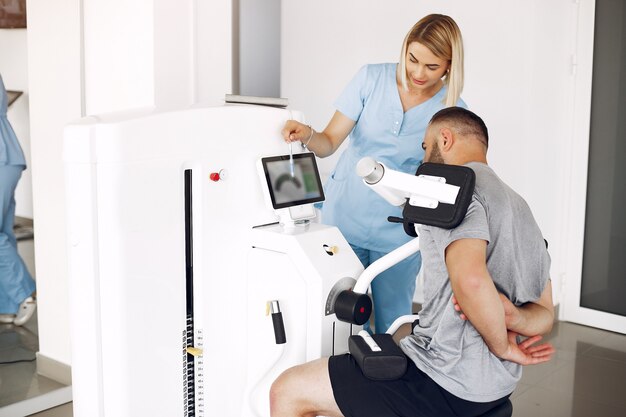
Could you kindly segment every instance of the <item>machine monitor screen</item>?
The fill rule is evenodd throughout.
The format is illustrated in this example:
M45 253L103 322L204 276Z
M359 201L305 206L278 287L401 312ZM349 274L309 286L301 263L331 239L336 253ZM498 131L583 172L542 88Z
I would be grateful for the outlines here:
M261 158L264 173L268 188L273 208L278 209L324 201L324 194L314 154L310 153L293 154L293 173L290 162L290 155L283 155Z

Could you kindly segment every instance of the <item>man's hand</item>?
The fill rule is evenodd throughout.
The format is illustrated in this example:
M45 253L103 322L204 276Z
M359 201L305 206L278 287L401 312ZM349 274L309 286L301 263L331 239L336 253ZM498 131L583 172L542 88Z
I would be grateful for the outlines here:
M459 312L460 313L459 315L462 320L468 320L467 316L463 313L461 308L457 301L455 296L453 295L451 300L454 306L455 311Z
M503 307L505 326L507 330L513 331L527 337L539 334L546 334L551 331L554 320L554 311L552 302L551 283L549 280L545 288L542 293L540 299L534 302L529 302L519 306L514 305L504 294L498 293L501 302ZM455 310L460 313L460 318L464 320L468 319L453 293L452 300Z
M555 352L553 345L549 343L545 343L536 346L532 346L543 337L538 335L527 338L518 344L517 339L518 333L508 331L509 348L508 348L506 353L500 356L500 358L506 360L517 363L521 365L533 365L543 363L549 361Z
M523 321L523 317L518 308L503 294L499 293L500 300L503 304L505 313L505 321L507 329L511 330L516 329L520 327L521 321Z
M524 318L518 308L503 294L499 293L500 298L504 308L509 346L506 352L498 357L502 359L514 362L523 365L533 365L549 361L555 352L553 345L549 343L533 346L537 342L542 339L542 335L536 335L529 337L518 344L517 341L518 333L509 329L519 327ZM455 311L459 312L461 320L468 320L453 294L452 299Z

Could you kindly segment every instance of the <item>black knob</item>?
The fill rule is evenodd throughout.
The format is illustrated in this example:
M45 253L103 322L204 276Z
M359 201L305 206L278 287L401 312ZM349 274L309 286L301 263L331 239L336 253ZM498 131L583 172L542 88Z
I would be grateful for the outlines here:
M334 310L338 319L345 322L361 325L368 321L372 310L372 302L370 298L367 294L363 294L357 293L351 290L344 290L339 293L335 302Z

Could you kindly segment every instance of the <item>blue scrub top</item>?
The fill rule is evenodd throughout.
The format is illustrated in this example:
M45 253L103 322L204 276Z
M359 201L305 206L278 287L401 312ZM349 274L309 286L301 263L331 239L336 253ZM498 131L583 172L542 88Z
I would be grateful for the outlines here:
M26 162L22 150L15 134L7 118L8 99L5 87L1 75L0 78L0 165L18 165L26 167Z
M401 101L396 80L396 63L367 65L363 66L335 102L337 110L357 123L350 134L350 144L340 158L335 169L325 185L326 200L322 208L322 222L337 226L351 244L367 249L382 252L389 252L408 241L410 237L406 235L401 224L387 222L387 216L401 217L402 210L391 205L374 191L368 188L356 174L355 167L361 158L369 156L383 163L389 168L411 174L415 173L425 154L421 146L426 128L432 116L443 107L447 90L445 86L430 99L404 112ZM458 106L467 107L463 101L459 99Z

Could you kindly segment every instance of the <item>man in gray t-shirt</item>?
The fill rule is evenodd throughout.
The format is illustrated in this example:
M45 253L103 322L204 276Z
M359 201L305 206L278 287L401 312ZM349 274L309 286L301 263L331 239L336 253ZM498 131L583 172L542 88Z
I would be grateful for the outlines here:
M491 278L493 284L485 278L484 283L494 288L517 306L539 300L549 280L550 259L541 233L525 201L498 178L491 168L482 162L471 162L466 165L476 172L476 185L473 197L464 220L457 228L449 230L428 226L420 226L420 247L423 257L425 302L413 335L402 340L401 347L420 369L446 390L460 398L480 402L492 401L511 393L521 376L521 366L511 361L504 361L491 352L477 329L468 321L461 320L451 301L454 285L459 301L464 284L475 285L470 281L475 270L465 266L458 277L449 277L447 263L454 262L445 255L452 244L465 245L464 239L478 240L480 253L475 254L476 260L464 259L463 262L475 262L477 285L481 284L477 277ZM479 288L467 288L467 296L474 297ZM469 249L463 259L474 253ZM458 248L456 253L463 252L464 248ZM483 265L486 258L486 271Z
M479 416L506 401L520 379L522 366L546 362L555 350L550 344L534 345L542 336L551 330L554 315L549 275L550 259L541 233L526 202L502 181L487 164L488 131L481 118L464 108L445 108L433 116L424 138L425 161L468 166L476 173L476 188L465 218L458 227L449 230L423 225L419 230L425 282L424 303L418 324L412 334L401 340L400 347L411 360L406 375L395 381L373 381L366 378L349 355L334 356L291 368L278 378L271 389L271 413L273 417L310 415L376 417L399 416ZM518 343L519 335L529 337Z

